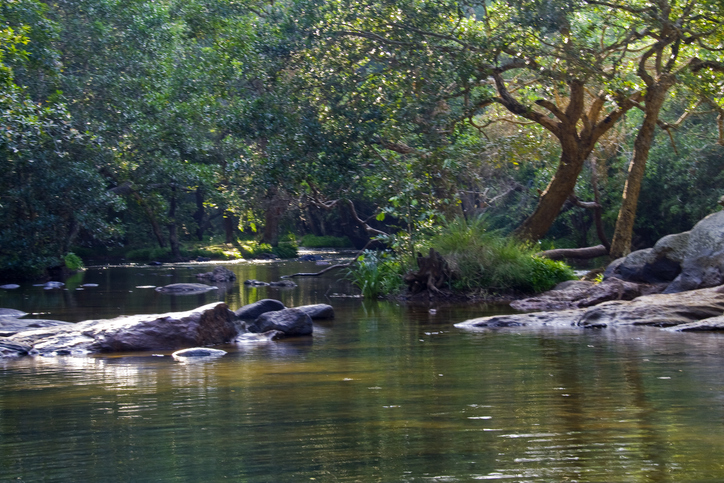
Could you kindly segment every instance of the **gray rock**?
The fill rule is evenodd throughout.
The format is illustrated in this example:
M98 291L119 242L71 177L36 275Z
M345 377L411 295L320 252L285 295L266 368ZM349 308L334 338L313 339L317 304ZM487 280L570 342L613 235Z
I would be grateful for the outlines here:
M720 323L719 319L724 313L724 287L695 290L674 294L657 294L641 296L631 301L608 301L592 307L559 311L552 311L523 314L502 315L469 320L455 325L459 328L468 329L510 327L571 326L585 328L623 327L628 326L681 327L688 328L687 324L702 323L707 319L714 318L710 327L715 327Z
M202 279L207 279L214 282L225 282L232 281L236 280L236 275L230 270L222 266L216 266L212 272L208 272L204 273L196 274L196 277Z
M26 330L7 339L11 341L32 347L33 352L45 355L64 353L86 353L164 350L176 350L184 347L216 345L232 341L239 334L233 313L223 302L200 307L191 311L152 315L139 315L106 320L94 320L54 327Z
M174 295L191 295L203 293L218 289L218 287L197 283L177 283L164 286L165 287L158 287L154 290L158 292Z
M26 355L32 350L32 347L28 345L19 343L0 337L0 358L11 357L18 357Z
M244 285L253 286L255 287L260 286L269 286L269 283L253 279L249 279L244 281Z
M294 288L298 286L297 284L289 280L282 280L280 281L274 281L269 283L268 285L272 287Z
M4 308L0 308L0 317L4 316L7 317L21 317L27 315L27 313L14 309Z
M652 258L657 259L666 258L672 261L680 263L684 260L691 232L687 231L682 233L667 235L658 240L654 246L652 252Z
M16 289L20 287L20 285L16 284L3 284L5 285L0 285L0 289L11 290Z
M666 285L651 285L628 282L615 278L609 278L598 284L592 282L580 281L565 282L558 285L555 289L537 296L511 302L511 307L517 310L526 311L556 310L587 307L611 300L632 300L637 297L663 291Z
M323 304L314 304L312 305L308 305L296 307L296 309L300 310L307 314L312 320L325 319L333 319L335 316L334 310L331 305Z
M300 309L289 308L273 312L268 312L261 315L248 327L248 331L254 333L261 333L274 330L283 332L287 336L294 336L311 335L313 331L312 318Z
M286 308L282 302L274 299L263 299L256 302L249 304L238 309L235 312L236 317L243 320L254 320L266 312L282 310Z
M7 316L0 316L0 337L8 337L23 331L41 328L63 326L73 325L72 323L54 320L40 319L19 319L15 317Z
M184 360L188 358L218 358L226 355L226 351L211 348L201 347L194 347L177 351L172 354L173 358L179 360Z
M690 257L684 260L681 268L681 272L667 287L665 293L675 293L702 288L712 287L720 285L724 282L724 249L717 252L706 251L695 257Z

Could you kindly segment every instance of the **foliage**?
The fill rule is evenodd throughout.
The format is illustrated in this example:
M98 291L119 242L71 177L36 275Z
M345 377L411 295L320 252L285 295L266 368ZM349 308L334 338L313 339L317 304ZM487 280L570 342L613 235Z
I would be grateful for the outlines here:
M488 230L483 216L468 221L462 218L457 218L446 224L438 235L429 240L429 245L435 247L449 263L453 276L452 287L457 290L466 291L484 290L490 292L538 292L547 290L559 282L575 278L572 270L563 263L544 259L535 256L536 251L529 246L509 237L504 237L500 233Z
M300 241L300 246L310 248L348 248L352 247L352 244L348 237L339 237L324 235L326 236L319 236L311 234L305 234Z
M257 258L262 255L271 254L273 253L273 247L266 243L262 243L254 241L249 242L242 242L240 246L240 251L244 258Z
M348 270L346 278L361 290L362 296L366 298L377 298L383 295L390 295L400 292L404 286L402 278L404 271L403 266L398 259L389 252L383 252L366 250L357 260L355 265Z
M290 259L298 257L298 251L296 243L286 242L281 242L275 247L273 247L272 252L280 258L285 259Z
M67 269L74 271L80 270L84 268L84 264L81 258L73 252L70 252L64 256L64 264Z

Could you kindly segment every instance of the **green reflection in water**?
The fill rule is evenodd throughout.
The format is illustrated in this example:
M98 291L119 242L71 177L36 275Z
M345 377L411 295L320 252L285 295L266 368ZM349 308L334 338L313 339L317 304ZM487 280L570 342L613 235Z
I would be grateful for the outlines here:
M313 338L225 347L231 353L210 363L183 364L147 353L88 358L31 358L3 362L0 376L0 481L283 481L538 481L637 482L722 481L724 476L720 455L724 448L722 350L724 339L715 334L681 335L655 330L619 331L507 331L471 333L456 330L451 324L479 314L483 307L438 307L434 316L424 307L404 307L393 303L332 299L337 319L316 325ZM288 305L322 302L331 280L316 280L295 291L280 292ZM271 295L263 289L248 290L236 284L226 295L241 304ZM161 275L143 274L144 280Z

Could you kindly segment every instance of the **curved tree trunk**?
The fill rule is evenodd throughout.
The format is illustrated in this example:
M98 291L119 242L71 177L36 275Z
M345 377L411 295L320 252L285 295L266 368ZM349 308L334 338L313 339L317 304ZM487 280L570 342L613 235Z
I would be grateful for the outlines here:
M648 89L645 99L645 115L644 120L635 140L633 155L624 189L622 203L618 216L611 245L610 256L613 260L629 254L641 184L644 175L650 149L653 143L659 114L666 98L666 93L671 86L670 82L660 82Z
M577 146L569 151L563 151L556 171L548 186L541 196L535 210L513 233L518 239L534 241L544 236L557 217L563 205L573 192L579 175L583 167L586 158L590 152L590 148L582 149Z

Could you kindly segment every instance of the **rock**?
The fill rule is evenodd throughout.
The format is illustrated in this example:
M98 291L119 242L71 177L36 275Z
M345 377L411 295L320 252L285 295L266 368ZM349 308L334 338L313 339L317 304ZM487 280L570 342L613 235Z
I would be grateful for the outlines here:
M132 351L173 350L185 347L216 345L232 341L238 334L234 314L224 303L214 303L190 311L153 315L139 315L106 320L93 320L55 327L27 330L8 338L10 341L32 347L32 352L44 355L50 355L64 353L88 353Z
M609 278L598 284L584 281L575 281L563 282L550 291L535 297L513 301L510 305L514 309L523 311L542 310L559 310L563 309L587 307L611 300L631 300L642 295L662 292L667 285L653 285L632 283L615 278Z
M724 249L717 252L705 251L697 256L686 258L682 264L681 268L681 272L666 288L665 293L676 293L694 289L718 286L724 283Z
M308 305L296 307L296 309L300 310L308 315L312 320L325 319L333 319L335 316L333 307L331 305L323 304L314 304L312 305Z
M299 261L315 261L322 260L324 256L311 254L307 254L299 257L298 258Z
M616 260L609 265L604 274L604 279L616 277L626 281L651 284L668 283L664 293L676 293L689 290L716 286L724 283L724 211L719 211L708 216L697 223L690 231L663 237L652 248L633 252L623 259Z
M23 331L40 328L61 326L68 325L73 325L72 323L54 320L40 319L19 319L15 317L5 316L0 316L0 337L9 337Z
M282 302L272 299L263 299L235 310L235 314L238 319L247 320L252 320L256 319L261 315L267 312L282 310L286 308Z
M16 289L20 287L20 285L16 284L3 284L5 285L0 285L0 289L11 290Z
M674 294L661 294L645 295L630 301L608 301L592 307L557 311L552 311L523 314L502 315L469 320L454 326L466 329L500 327L569 326L587 328L622 327L627 326L681 327L685 330L694 330L691 324L698 323L698 327L706 327L707 319L714 319L707 330L713 330L721 324L720 318L724 312L724 287L695 290Z
M275 287L290 288L294 288L298 286L297 284L289 280L283 280L282 281L278 281L270 282L268 286Z
M218 289L218 287L197 283L177 283L164 286L165 287L157 287L155 291L175 295L191 295L203 293L209 291Z
M11 357L18 357L28 355L32 348L30 345L23 344L8 340L4 338L0 338L0 358Z
M232 281L236 280L236 275L230 270L222 266L217 266L210 272L196 274L196 277L202 279L207 279L214 282L225 282Z
M172 354L173 358L177 360L185 360L189 358L200 359L218 358L226 355L226 351L203 347L194 347L177 351Z
M283 332L287 336L294 336L311 335L313 331L312 318L301 310L291 308L262 314L248 327L248 331L254 333L261 333L274 330Z
M244 281L244 285L255 286L267 286L270 284L269 283L253 279L249 279Z
M6 308L0 308L0 317L21 317L29 314L18 310Z

